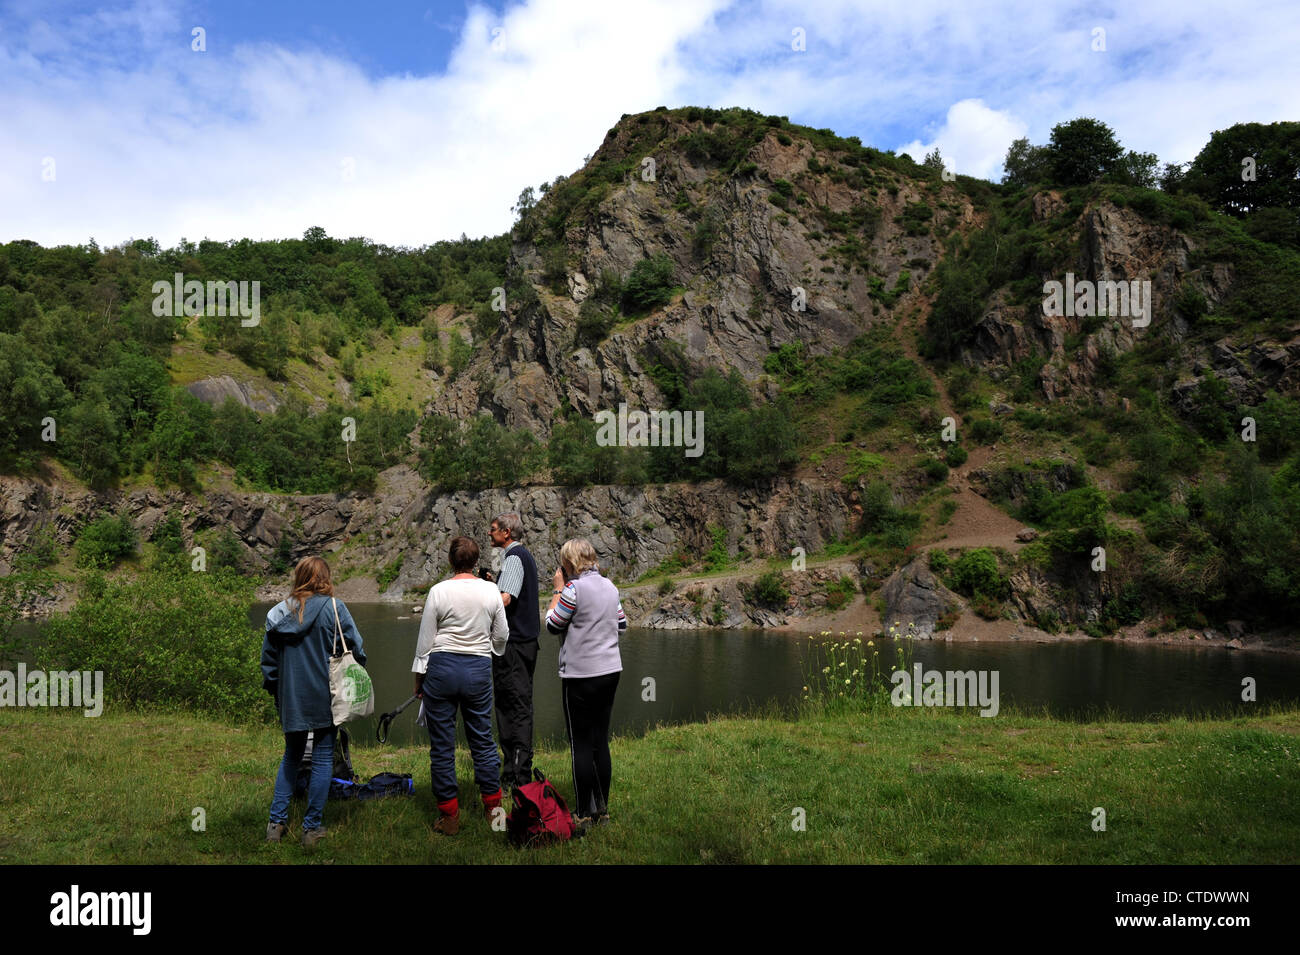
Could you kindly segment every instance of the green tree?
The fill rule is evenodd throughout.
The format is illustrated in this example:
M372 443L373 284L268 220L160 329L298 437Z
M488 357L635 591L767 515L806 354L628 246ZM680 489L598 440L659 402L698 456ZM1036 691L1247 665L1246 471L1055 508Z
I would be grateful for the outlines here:
M177 571L188 568L185 552L183 534L183 526L178 513L172 510L164 520L155 527L150 539L154 546L153 564L156 569Z
M986 548L976 548L964 552L952 565L951 578L954 589L969 597L982 596L995 599L1000 599L1005 596L1006 580L999 569L996 556Z
M72 466L77 475L95 490L101 490L113 485L121 469L118 446L119 433L110 405L97 385L91 386L83 398L66 414L66 427L61 430L59 440L59 452Z
M88 584L70 614L53 618L45 628L37 652L38 665L47 669L103 670L106 700L122 704L178 706L241 722L270 722L275 718L271 697L262 690L259 663L263 637L249 624L248 609L254 598L254 582L242 576L214 573L151 574L135 581L95 581Z
M1115 165L1108 178L1114 181L1127 185L1145 188L1155 188L1159 183L1159 162L1155 153L1143 153L1127 151Z
M1112 171L1121 160L1123 150L1109 126L1095 119L1080 118L1054 126L1048 148L1051 173L1054 181L1062 185L1080 185L1098 181Z
M544 452L531 432L523 429L510 430L499 424L489 415L478 415L464 426L451 418L435 414L425 418L421 425L420 473L431 483L445 491L480 490L488 487L515 486L543 464Z
M1263 207L1253 212L1246 222L1246 228L1249 234L1260 241L1296 248L1300 246L1300 211L1275 207Z
M172 482L187 490L197 489L196 466L210 455L214 413L209 406L181 387L173 392L170 402L158 417L150 441L155 479L164 487Z
M40 359L29 345L16 335L0 334L0 406L6 410L0 417L0 456L6 471L11 463L22 465L50 446L42 442L43 418L54 417L56 422L56 439L64 436L57 433L61 409L68 399L67 390L48 364Z
M465 340L458 329L452 328L449 336L450 340L447 352L447 362L451 375L457 375L467 366L473 355L473 346Z
M527 186L521 192L511 210L517 216L516 229L521 238L527 239L532 237L535 230L535 217L533 213L537 203L535 192L533 186Z
M1176 194L1181 192L1185 189L1187 168L1191 165L1188 163L1164 163L1159 182L1160 189L1167 193Z
M1049 154L1046 148L1031 145L1027 138L1021 138L1014 141L1009 148L1003 163L1004 173L1003 182L1016 187L1027 187L1046 180L1050 175Z
M208 555L208 563L211 570L238 575L244 572L246 563L245 548L238 535L231 528L225 527L218 535Z
M1300 121L1270 123L1240 123L1212 134L1209 141L1192 162L1185 178L1185 189L1203 198L1219 211L1241 217L1260 209L1272 207L1300 211ZM1247 178L1248 160L1253 160L1253 179Z
M599 446L596 439L597 429L595 422L590 417L580 417L571 421L561 422L553 429L547 450L549 465L554 483L572 486L591 484L612 484L619 478L620 450L617 446Z

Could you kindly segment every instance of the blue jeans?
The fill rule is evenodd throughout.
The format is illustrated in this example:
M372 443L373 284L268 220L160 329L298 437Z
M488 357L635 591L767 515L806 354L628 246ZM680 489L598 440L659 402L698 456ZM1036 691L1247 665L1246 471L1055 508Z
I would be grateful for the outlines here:
M499 790L500 760L492 734L491 719L493 704L492 666L489 657L448 652L430 653L422 689L427 727L431 742L430 755L432 789L436 800L442 802L455 798L458 792L455 768L455 711L460 710L475 769L475 780L482 795L491 795Z
M321 827L324 807L328 797L333 765L333 753L337 727L331 727L313 730L312 769L308 791L308 806L303 821L303 831L310 831ZM285 732L285 751L276 780L272 805L270 811L270 823L287 824L290 801L296 777L305 752L308 731Z

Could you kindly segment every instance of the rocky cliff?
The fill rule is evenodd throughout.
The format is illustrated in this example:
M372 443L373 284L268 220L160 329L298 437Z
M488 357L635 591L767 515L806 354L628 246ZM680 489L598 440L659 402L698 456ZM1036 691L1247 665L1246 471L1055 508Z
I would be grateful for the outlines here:
M606 571L623 580L633 580L677 554L696 556L713 546L712 528L721 528L728 551L755 555L786 554L797 546L813 554L852 529L851 492L795 479L778 480L763 488L734 489L721 482L640 487L592 487L579 490L547 486L436 496L405 466L385 472L375 495L282 495L214 491L197 497L151 489L96 494L61 483L0 477L0 573L7 573L14 555L41 527L51 527L59 543L69 550L84 525L105 512L126 512L146 540L171 512L180 516L186 543L204 539L205 531L231 529L239 537L247 569L268 576L268 592L283 590L284 581L269 572L270 560L283 539L291 541L285 556L292 562L307 554L328 554L342 576L377 576L381 569L401 563L381 597L392 601L427 587L446 575L446 549L451 538L462 533L484 541L489 522L498 512L519 512L526 531L525 541L544 568L554 565L560 545L569 537L586 536L605 559Z
M816 147L804 138L765 126L738 169L728 172L705 155L693 159L687 144L692 136L710 135L710 123L654 112L618 124L578 176L603 198L584 214L576 210L562 219L562 235L538 235L514 242L510 267L530 292L512 297L497 334L434 404L434 410L460 417L486 409L508 424L547 435L564 400L585 415L627 401L631 407L662 408L665 400L645 368L666 341L679 344L696 367L735 368L762 393L763 360L783 343L804 343L812 354L826 354L847 344L874 323L892 323L894 313L913 300L879 295L898 284L903 273L927 267L940 255L939 229L908 227L908 207L941 212L945 230L968 227L978 219L969 198L950 184L902 175L890 168L864 169L856 156ZM659 254L669 257L681 291L667 307L625 323L595 346L575 340L579 311L603 273L626 276L639 261ZM633 166L613 185L598 179L599 172ZM547 255L563 270L562 280L545 281ZM539 220L555 212L555 203L544 199L532 216ZM644 159L654 159L654 180L643 178Z
M1001 201L988 184L940 173L835 136L744 111L677 110L623 117L583 168L548 185L537 205L524 205L512 236L504 308L493 327L447 304L429 312L434 331L474 342L469 364L442 377L431 372L426 410L462 419L483 413L544 439L569 409L585 416L626 403L637 409L668 407L653 368L675 356L691 371L737 369L759 402L777 396L784 383L765 363L782 345L797 344L808 359L839 354L865 331L880 327L918 364L942 282L927 280L985 234L996 266L1004 242L1018 257L1009 280L980 297L953 357L976 373L994 418L1010 423L1017 410L997 388L1032 371L1032 387L1013 400L1022 405L1072 405L1083 412L1128 403L1110 384L1116 358L1141 353L1161 401L1191 411L1212 374L1239 406L1255 403L1271 390L1294 396L1300 389L1300 327L1234 321L1226 314L1253 278L1191 217L1156 215L1104 190L1041 190ZM662 627L779 625L826 607L841 576L868 592L880 587L879 610L914 622L925 635L966 607L913 551L944 544L943 490L951 494L960 545L1015 548L1017 523L982 499L991 475L1050 454L1079 458L1078 449L1027 430L986 450L967 472L948 474L937 432L941 414L962 417L934 365L919 371L934 384L934 403L909 419L858 427L871 410L846 401L824 421L795 473L747 487L722 482L568 488L541 485L436 495L408 465L390 468L371 495L281 495L216 488L194 495L148 489L93 494L66 480L0 477L0 574L38 527L49 527L66 548L97 514L124 509L147 537L169 512L179 514L187 543L229 528L255 573L307 553L330 553L343 576L383 580L383 598L397 600L442 576L447 539L464 532L481 540L492 515L516 510L544 567L568 536L590 537L612 575L631 582L652 571L694 565L720 540L730 559L787 559L794 547L816 555L832 543L863 536L863 498L869 482L886 483L889 507L914 508L921 534L911 544L883 544L891 559L879 569L860 559L787 578L786 602L770 607L747 599L745 578L709 579L629 598L641 622ZM1016 620L1092 624L1101 614L1100 590L1083 576L1039 566L1011 567L1005 613ZM1148 281L1152 306L1149 326L1113 317L1046 314L1041 284L1068 274L1083 282ZM665 306L627 315L600 291L655 256L668 260L674 286ZM190 384L190 392L213 405L230 396L251 409L271 410L295 387L223 374ZM1122 472L1094 466L1086 477L1105 490L1118 488ZM579 330L599 300L604 322L593 335ZM994 225L1000 202L1022 218Z

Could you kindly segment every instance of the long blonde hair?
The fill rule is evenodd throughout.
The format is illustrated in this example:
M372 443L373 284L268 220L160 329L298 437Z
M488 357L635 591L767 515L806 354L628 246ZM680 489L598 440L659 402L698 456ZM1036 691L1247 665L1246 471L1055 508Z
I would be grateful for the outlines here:
M307 598L316 594L333 596L334 592L328 565L324 559L316 556L308 556L301 559L295 567L293 586L290 598L297 606L297 616L300 623L303 619L304 605Z

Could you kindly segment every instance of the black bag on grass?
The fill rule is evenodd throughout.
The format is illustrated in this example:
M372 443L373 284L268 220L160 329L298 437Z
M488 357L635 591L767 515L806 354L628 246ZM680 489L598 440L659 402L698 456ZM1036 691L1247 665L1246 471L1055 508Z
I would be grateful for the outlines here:
M350 738L345 728L339 727L336 734L333 756L332 778L341 780L350 781L355 778L350 757ZM306 750L295 780L294 795L305 795L309 786L312 767L313 734L309 730Z
M328 799L333 800L345 800L352 799L364 801L395 795L412 795L414 790L413 777L409 774L399 774L388 772L383 772L374 776L366 783L336 779L332 779Z

